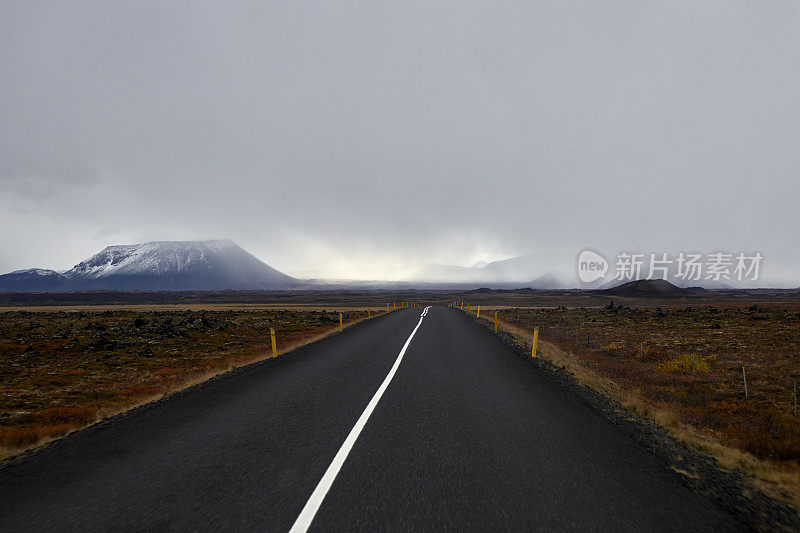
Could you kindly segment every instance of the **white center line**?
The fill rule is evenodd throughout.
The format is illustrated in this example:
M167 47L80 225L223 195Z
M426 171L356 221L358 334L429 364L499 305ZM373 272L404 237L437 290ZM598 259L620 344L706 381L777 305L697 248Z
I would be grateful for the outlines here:
M366 423L394 376L412 339L419 328L430 307L430 305L423 310L418 323L406 341L388 374L364 410L342 445L290 530L290 533L305 533L310 526L319 508L348 455Z

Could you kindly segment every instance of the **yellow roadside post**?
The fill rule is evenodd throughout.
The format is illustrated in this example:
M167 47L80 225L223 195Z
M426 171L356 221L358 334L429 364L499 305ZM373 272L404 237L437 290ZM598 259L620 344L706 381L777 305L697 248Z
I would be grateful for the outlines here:
M368 318L371 318L371 311L368 307Z
M389 305L390 304L386 303L386 311L388 314L389 310Z
M343 317L341 311L339 314L339 331L342 332L343 326Z
M538 332L538 326L534 328L534 330L532 348L532 357L537 357Z
M270 328L271 345L272 351L272 357L276 357L277 353L276 344L276 334L274 329Z
M477 314L476 318L479 318L480 316L480 306L478 306L477 309Z
M497 331L497 312L495 312L494 315L494 328L495 334Z

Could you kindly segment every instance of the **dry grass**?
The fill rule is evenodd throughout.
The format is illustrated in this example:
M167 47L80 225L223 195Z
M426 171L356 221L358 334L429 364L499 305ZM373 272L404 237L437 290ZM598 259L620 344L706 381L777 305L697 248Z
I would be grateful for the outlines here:
M386 311L385 305L356 305L352 304L315 302L311 303L283 304L279 303L214 303L162 304L111 304L77 305L0 306L0 313L17 311L36 312L71 312L78 311L88 312L111 311L138 311L142 312L153 311L249 311L272 310L320 311L325 310L329 312L362 311L369 309L374 313Z
M722 309L507 309L498 310L499 326L529 346L534 325L540 328L539 356L573 374L578 381L618 401L630 411L648 417L669 430L678 440L715 456L723 466L748 472L769 493L800 508L800 421L793 412L791 383L800 379L800 314L797 309L764 309L745 307ZM749 394L745 399L741 373L741 364L747 369Z
M339 312L280 310L237 311L106 311L100 312L0 312L0 459L44 443L112 415L203 381L221 373L271 356L268 328L276 328L279 354L338 331ZM367 310L343 311L345 326L367 318Z

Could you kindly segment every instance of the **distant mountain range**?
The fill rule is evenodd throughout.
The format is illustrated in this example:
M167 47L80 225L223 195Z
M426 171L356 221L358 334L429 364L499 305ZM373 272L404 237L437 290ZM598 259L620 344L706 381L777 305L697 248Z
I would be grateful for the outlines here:
M415 287L434 288L455 287L530 288L539 290L610 289L631 281L613 278L613 265L605 277L591 283L582 283L574 269L575 258L571 256L546 254L521 256L488 263L481 261L469 266L422 264L408 270L405 275L395 280L329 280L314 272L304 272L302 281L274 269L229 240L208 241L170 241L139 244L110 246L65 272L38 268L16 271L0 276L0 291L13 292L83 291L92 290L279 290L301 288L330 288L359 287L382 288ZM729 289L743 286L735 281L685 280L677 276L675 266L671 264L665 280L682 289ZM644 279L649 272L649 264L645 258L638 279Z
M262 290L300 288L303 283L271 267L255 257L230 240L214 240L210 241L179 241L151 242L142 244L110 246L65 272L37 268L17 271L0 276L0 291L17 292L77 291L86 290Z
M432 283L483 284L501 284L516 283L520 286L528 286L531 280L548 272L564 262L564 258L544 254L542 255L528 255L490 262L478 262L469 267L428 263L416 266L408 272L402 281ZM578 287L579 282L573 273L572 278L560 272L554 275L559 278L558 288L571 288Z
M575 269L575 256L540 254L520 256L484 264L480 262L469 267L437 264L422 264L411 270L403 280L409 282L471 284L495 287L513 285L541 290L578 289L609 289L631 281L648 279L650 267L649 256L645 256L639 269L639 274L626 279L615 278L615 265L611 264L605 277L590 283L585 283L580 280ZM667 268L665 280L680 288L728 289L746 287L748 282L723 279L719 280L707 279L702 274L701 279L685 279L677 275L677 265L673 263ZM767 286L782 286L773 279L767 282ZM657 270L652 279L661 278L661 272Z

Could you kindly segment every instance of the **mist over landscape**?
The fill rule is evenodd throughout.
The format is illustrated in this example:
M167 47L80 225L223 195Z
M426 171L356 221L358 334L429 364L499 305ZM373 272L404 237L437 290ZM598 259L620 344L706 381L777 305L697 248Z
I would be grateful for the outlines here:
M797 0L409 1L402 2L231 0L0 0L0 532L231 531L487 531L800 531L800 97L800 5Z
M584 248L601 249L610 259L619 251L762 253L764 286L797 287L798 172L800 157L795 145L800 134L798 9L795 3L681 2L438 3L412 2L390 7L349 2L304 4L187 2L110 4L12 1L0 5L0 117L0 273L36 267L65 271L106 247L160 241L231 239L274 269L304 279L460 281L473 275L457 267L527 256L549 258L516 282L553 272L574 272L575 257Z

